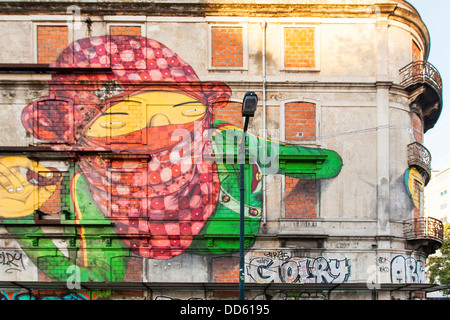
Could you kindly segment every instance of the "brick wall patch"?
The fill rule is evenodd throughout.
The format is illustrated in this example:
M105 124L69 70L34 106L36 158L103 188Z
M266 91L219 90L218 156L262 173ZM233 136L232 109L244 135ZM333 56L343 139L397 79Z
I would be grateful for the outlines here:
M238 282L239 276L239 259L236 257L221 257L213 260L213 272L214 272L213 276L214 282Z
M229 102L225 107L219 108L214 108L214 119L217 120L221 120L234 125L241 127L242 125L243 120L242 115L242 104L237 102Z
M415 113L414 112L412 117L413 127L413 133L415 138L417 142L422 143L423 141L423 124L421 118Z
M412 41L412 49L413 61L419 61L423 60L422 56L422 52L421 50L415 41Z
M284 30L284 68L316 68L315 55L315 28L311 27L286 27Z
M298 180L298 179L286 176L285 184L286 198L286 205L285 218L316 218L316 180Z
M110 35L120 35L137 36L141 36L141 27L139 26L129 26L113 25L115 26L110 26Z
M285 121L286 125L285 132L285 141L314 141L316 138L316 108L315 104L311 103L299 102L294 102L285 104L285 111L286 117Z
M62 51L67 47L68 43L68 30L67 26L37 26L37 53L38 63L54 63Z
M243 27L211 27L211 40L212 38L211 48L212 52L211 57L212 61L211 62L212 67L244 67L244 55L243 32Z

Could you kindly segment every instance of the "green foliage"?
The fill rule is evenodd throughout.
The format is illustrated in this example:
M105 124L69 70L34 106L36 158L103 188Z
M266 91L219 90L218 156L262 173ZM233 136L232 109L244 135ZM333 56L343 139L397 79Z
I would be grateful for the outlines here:
M432 283L444 285L450 285L450 224L446 223L444 227L444 241L442 246L440 249L440 255L437 255L429 257L427 265L429 268L429 274L430 282ZM443 294L450 297L450 290L446 289L448 290L443 290Z

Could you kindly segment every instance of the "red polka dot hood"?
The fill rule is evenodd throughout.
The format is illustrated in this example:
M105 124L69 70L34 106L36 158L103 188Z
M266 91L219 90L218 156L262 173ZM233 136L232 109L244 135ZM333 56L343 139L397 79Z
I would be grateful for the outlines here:
M105 216L116 221L115 228L133 252L145 258L167 259L182 253L189 247L195 235L199 233L216 208L220 186L215 164L193 160L183 153L190 145L167 145L168 135L178 127L165 126L145 129L149 139L155 142L151 145L126 143L132 136L128 136L116 147L84 135L86 129L112 105L131 95L154 90L166 90L185 94L207 105L207 112L200 122L201 133L212 127L213 108L225 106L232 91L221 82L201 82L192 68L175 53L160 43L143 37L125 36L104 36L77 40L65 49L53 66L55 71L49 84L49 94L26 106L22 115L23 126L35 137L48 143L53 149L64 150L89 149L115 152L146 153L151 155L151 161L143 162L138 159L131 161L120 160L111 161L98 156L83 156L78 162L79 170L72 179L82 174L86 179L93 198ZM190 138L193 152L202 152L209 147L206 143L197 143ZM71 198L76 197L76 183L71 183ZM75 213L80 219L83 213L75 206ZM194 128L182 126L192 132ZM111 69L105 72L103 68Z
M157 41L143 37L129 36L103 36L77 40L67 47L52 66L55 71L49 84L49 93L26 107L22 114L22 122L25 128L38 139L49 142L70 145L79 149L90 143L84 137L85 129L116 101L121 101L124 97L151 90L164 90L182 93L199 100L209 108L205 116L206 126L211 126L213 120L212 109L225 106L231 94L230 88L220 82L201 82L192 67L171 50Z

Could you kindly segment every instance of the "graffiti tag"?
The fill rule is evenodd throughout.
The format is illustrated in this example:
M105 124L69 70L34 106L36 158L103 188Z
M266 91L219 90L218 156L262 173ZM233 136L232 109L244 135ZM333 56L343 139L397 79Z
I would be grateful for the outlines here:
M289 260L290 258L289 254L285 252L281 251L277 252L270 252L264 253L264 256L274 259L278 258L278 259L282 261Z
M327 259L323 257L318 257L314 259L308 258L299 258L293 257L283 261L276 260L270 257L259 257L251 259L247 269L247 273L252 281L257 282L273 282L296 283L342 283L347 281L350 275L351 267L348 259Z
M402 255L398 255L393 258L391 262L391 283L426 283L425 274L425 267L423 262L412 257L406 257Z
M22 254L18 252L0 252L0 265L8 267L5 271L6 273L10 273L14 271L19 271L25 270L25 267L22 258Z

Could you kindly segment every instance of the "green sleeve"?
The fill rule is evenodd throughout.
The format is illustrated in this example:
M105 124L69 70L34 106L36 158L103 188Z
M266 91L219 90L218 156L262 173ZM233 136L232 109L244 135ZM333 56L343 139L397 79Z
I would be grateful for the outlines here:
M69 218L68 220L62 212L61 217L61 226L64 232L56 237L66 239L68 246L64 253L54 243L55 236L46 235L39 225L8 225L8 231L13 234L27 255L40 270L55 281L68 281L73 274L74 266L78 267L81 282L90 281L122 281L125 273L129 257L129 249L121 240L116 238L114 228L108 218L104 216L93 200L84 176L77 180L76 193L79 202L83 202L82 211L89 212L87 220L76 220L73 211L73 205L69 192L66 197L62 196L61 201L64 208L69 208L69 212L65 213ZM63 183L63 188L69 188L69 176ZM81 228L83 229L83 237L78 233ZM87 264L81 262L87 260Z
M342 166L342 160L338 153L331 150L291 145L272 140L264 139L251 133L247 133L246 146L247 153L246 160L257 164L261 167L263 175L277 174L281 174L304 179L326 179L334 177L338 175ZM243 161L239 156L240 152L240 142L244 131L240 128L217 120L214 124L216 129L214 134L215 156L216 160L223 161L231 161L233 158L236 161Z

